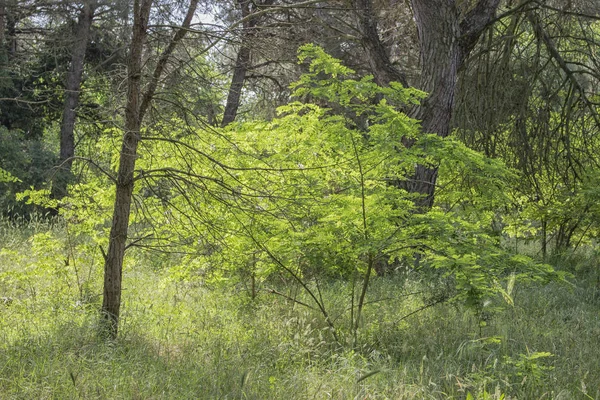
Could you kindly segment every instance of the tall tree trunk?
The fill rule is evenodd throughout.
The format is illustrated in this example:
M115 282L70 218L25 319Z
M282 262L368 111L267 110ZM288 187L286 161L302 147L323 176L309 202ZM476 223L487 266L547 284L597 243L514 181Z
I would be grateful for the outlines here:
M445 137L449 135L457 88L459 70L477 42L482 33L495 14L500 0L479 0L473 9L463 15L456 0L411 0L414 17L417 27L421 53L421 80L420 89L428 93L428 97L415 110L413 117L421 121L423 132ZM416 205L423 209L429 209L433 204L438 167L418 165L414 174L405 185L409 192L423 195Z
M17 23L19 22L20 18L16 9L18 2L17 0L4 0L5 10L4 23L5 21L5 39L6 47L8 54L9 61L16 56L17 46Z
M251 17L251 6L252 0L243 0L239 3L242 13L242 18L246 20L242 23L241 43L237 56L231 83L229 88L227 100L221 125L223 128L235 120L240 103L241 97L241 93L244 84L247 71L250 67L251 59L251 43L255 32L256 20Z
M134 173L141 128L144 116L153 98L160 79L171 55L178 44L188 31L199 0L190 0L190 4L181 28L177 30L173 38L161 55L148 84L146 92L142 95L141 83L142 71L142 54L147 35L148 22L153 0L135 0L133 8L134 18L133 30L128 65L128 80L127 102L125 112L125 130L120 157L116 186L116 195L108 249L105 260L104 283L102 312L106 323L105 328L110 338L116 338L118 332L122 287L122 271L129 223L134 182Z
M0 0L0 51L4 52L5 41L6 37L6 0Z
M60 168L53 189L54 198L63 198L67 193L67 185L70 175L75 150L74 129L79 101L84 65L85 55L88 43L96 5L90 0L84 2L83 7L79 15L77 25L74 31L74 35L75 41L72 49L71 62L66 79L65 96L60 133Z
M122 285L121 287L123 261L126 245L132 195L134 183L134 171L141 126L140 109L141 92L142 58L143 49L147 34L149 16L153 0L135 0L133 11L134 18L133 27L133 32L127 69L127 79L128 85L125 115L125 131L123 139L116 185L116 196L114 206L112 223L109 240L109 245L105 261L103 300L102 309L104 317L108 323L106 327L111 338L117 337L120 311Z

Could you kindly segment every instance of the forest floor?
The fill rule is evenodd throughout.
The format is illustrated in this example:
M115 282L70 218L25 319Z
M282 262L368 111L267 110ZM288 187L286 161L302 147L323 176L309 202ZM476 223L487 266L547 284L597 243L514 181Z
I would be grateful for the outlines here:
M598 287L598 265L585 256L560 266L575 272L570 285L554 284L514 288L514 305L492 302L480 319L462 305L442 303L409 316L428 301L416 293L424 288L416 273L373 279L357 340L343 334L349 295L348 284L340 281L320 282L320 291L340 331L337 343L320 313L264 290L266 283L261 284L256 298L252 300L243 284L204 284L200 278L188 281L160 257L151 258L131 252L124 273L123 314L118 340L106 341L98 333L98 311L101 300L101 262L91 253L74 255L72 246L60 247L55 237L61 233L47 224L16 226L4 222L0 227L0 399L424 399L600 399L600 291ZM309 301L295 286L281 282L270 282L271 288L302 301ZM73 255L66 263L65 254Z

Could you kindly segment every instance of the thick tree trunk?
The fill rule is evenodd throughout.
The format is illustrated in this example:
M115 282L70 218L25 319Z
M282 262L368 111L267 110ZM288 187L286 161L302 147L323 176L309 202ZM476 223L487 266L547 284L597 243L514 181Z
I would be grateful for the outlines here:
M147 34L149 16L152 5L152 0L134 0L134 17L133 31L128 66L128 83L127 102L125 112L125 131L123 139L116 185L116 196L114 206L113 217L105 263L102 313L105 319L107 333L110 338L117 338L121 302L123 261L125 252L134 183L134 173L141 128L144 116L153 98L160 79L171 55L178 44L188 31L199 0L191 0L189 8L182 25L161 55L148 84L146 92L142 95L141 83L142 69L142 53Z
M449 135L457 88L459 69L477 42L482 32L493 17L498 6L499 0L480 0L475 7L463 16L456 1L440 0L411 0L418 33L421 52L421 80L420 89L428 93L428 97L415 110L413 117L421 121L423 132L445 137ZM422 194L421 199L416 203L421 209L428 209L433 205L437 172L437 167L418 165L414 175L406 183L406 188L409 192Z
M413 117L421 121L422 129L424 133L434 133L442 137L448 136L450 129L450 123L454 106L461 52L459 43L460 31L460 20L459 11L454 3L444 0L425 1L421 0L413 0L412 5L417 28L421 52L421 76L420 89L428 93L428 97L415 110ZM422 194L417 205L426 209L431 207L433 203L435 186L437 178L437 169L419 165L414 174L406 183L406 188L409 192Z
M75 41L72 49L71 64L66 77L65 95L60 134L60 168L53 189L54 198L63 198L67 193L67 185L70 175L75 150L74 129L79 101L84 65L85 55L89 39L95 9L95 5L90 1L85 1L79 16L77 25L74 34Z
M451 130L451 121L455 103L459 71L465 59L474 47L482 33L495 14L500 0L480 0L469 12L462 12L458 0L411 0L414 19L417 27L421 54L421 81L418 88L428 93L428 97L419 106L414 109L411 116L421 121L423 132L436 134L442 137L448 136ZM372 0L353 0L363 37L362 41L369 58L371 69L377 83L381 85L387 85L392 81L397 81L407 86L406 77L392 65L387 50L380 39L377 24L377 19ZM398 184L411 193L422 194L416 205L424 211L433 205L436 181L438 173L436 167L418 165L413 176ZM402 144L409 147L413 145L413 141L407 140Z

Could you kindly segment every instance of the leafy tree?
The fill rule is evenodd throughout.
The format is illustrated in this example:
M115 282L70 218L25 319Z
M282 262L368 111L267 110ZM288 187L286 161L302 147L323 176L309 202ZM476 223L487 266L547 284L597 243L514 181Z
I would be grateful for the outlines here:
M399 106L415 103L423 94L395 83L385 88L374 83L372 77L352 79L354 72L313 45L301 48L301 60L309 61L309 72L293 85L295 96L315 102L293 102L280 108L278 119L232 124L222 131L191 130L183 121L172 120L166 125L152 127L156 134L144 136L145 154L161 154L161 158L145 157L137 163L139 184L134 191L144 210L132 219L131 229L139 241L164 252L170 245L184 255L178 274L189 280L195 273L216 281L237 276L249 281L253 297L260 289L290 297L268 286L269 276L283 274L308 293L312 306L320 310L335 339L341 341L346 332L351 339L359 328L371 278L383 262L408 260L417 252L423 256L420 273L429 276L436 292L429 304L450 300L465 302L482 316L485 301L499 293L511 298L500 283L509 279L521 281L558 278L548 267L500 249L500 239L490 225L496 209L509 199L503 195L513 175L501 162L490 160L453 139L420 133L418 123L399 111ZM443 183L461 178L470 185L471 197L464 196L465 185L448 183L440 198L442 206L458 200L467 207L435 207L424 213L415 213L414 195L392 183L407 176L417 162L443 166ZM340 278L348 284L349 314L332 315L326 300L319 296L319 279ZM400 149L395 146L402 137L410 137L416 145ZM367 118L366 128L355 122ZM439 291L444 282L451 290ZM170 135L159 135L160 130L170 131ZM173 131L183 131L187 134L172 135ZM341 315L347 324L339 325Z
M114 338L117 334L121 299L121 283L123 259L125 251L134 182L134 172L143 119L153 98L159 82L168 61L178 43L186 34L195 12L198 0L191 0L184 21L162 53L153 72L147 89L142 94L142 55L148 32L149 19L152 8L152 0L141 0L134 2L133 14L134 20L128 67L128 89L124 133L116 183L116 195L114 204L113 219L105 262L104 289L102 310L107 322L106 328L109 336Z

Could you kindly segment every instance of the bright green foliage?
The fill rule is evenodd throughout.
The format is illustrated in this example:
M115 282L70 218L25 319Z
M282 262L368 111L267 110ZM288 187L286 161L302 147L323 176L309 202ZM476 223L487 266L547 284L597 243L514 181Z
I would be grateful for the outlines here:
M21 180L20 179L15 177L7 171L3 169L0 168L0 182L4 183L11 182L21 182Z
M543 379L545 374L553 369L553 367L546 366L541 363L543 359L554 356L548 352L534 352L530 354L519 354L518 360L514 360L510 358L505 359L506 364L511 365L515 368L517 376L523 379L528 379L536 381Z
M407 117L400 108L418 101L424 94L395 84L382 89L370 77L354 80L352 71L314 45L300 48L300 61L309 63L309 72L293 85L295 97L306 101L295 101L278 109L278 117L270 121L252 121L217 129L195 128L175 114L145 128L138 154L133 213L129 231L129 242L161 252L178 254L177 262L170 269L174 280L185 283L199 279L205 283L238 282L245 285L253 298L261 290L272 290L275 275L295 283L310 295L306 304L318 308L338 341L340 331L357 331L371 276L396 270L417 271L430 286L425 297L430 304L451 300L469 305L484 322L499 306L491 300L499 294L511 305L514 283L563 278L549 267L501 249L499 234L492 229L496 211L507 203L506 188L515 175L500 162L488 159L451 138L420 134L418 122ZM114 176L118 159L117 130L106 130L103 136L89 145L98 156L89 168L86 183L73 186L59 208L69 226L71 260L89 251L96 254L106 247L113 194L110 176ZM417 211L414 205L415 195L402 190L398 182L410 175L416 163L441 165L438 205L427 212ZM326 300L319 293L319 281L340 277L348 297L348 306L331 314ZM174 260L155 255L150 262L152 266L163 269ZM43 192L28 191L22 194L35 202L43 201ZM415 143L410 149L401 144L408 137Z
M233 124L224 130L195 129L177 117L147 127L139 154L134 215L130 230L131 241L160 250L171 250L181 254L181 264L172 270L181 281L201 277L204 281L221 282L235 277L252 289L252 295L269 284L268 279L274 274L288 276L313 294L312 299L328 319L323 300L317 297L319 279L338 276L347 280L352 313L360 295L358 282L365 282L365 291L371 274L397 268L412 269L415 256L420 259L418 270L431 281L435 302L451 298L471 305L482 315L485 302L499 293L512 302L504 281L561 278L549 268L522 256L514 256L500 248L498 236L490 229L495 210L506 202L505 189L514 174L499 162L488 159L451 138L420 134L418 123L400 111L402 105L413 104L424 94L395 84L382 89L369 78L352 79L353 71L315 46L307 45L300 49L300 62L309 62L309 72L292 86L296 97L307 101L296 101L280 108L278 117L272 120ZM410 174L416 163L442 165L439 206L425 213L415 212L414 195L407 193L396 183ZM408 149L401 144L403 138L411 138L416 144Z
M464 399L469 391L475 399L536 399L544 397L596 398L600 395L597 339L600 329L598 293L589 276L582 276L571 292L556 284L526 288L519 285L515 306L500 311L479 336L477 319L460 304L443 304L407 318L403 317L424 305L421 297L405 295L422 289L423 283L415 273L405 282L401 276L373 279L369 295L378 301L366 307L357 348L343 349L328 340L328 330L317 310L291 306L279 297L262 294L252 302L246 301L235 287L217 287L179 279L167 270L152 270L151 257L134 249L123 277L125 283L122 333L118 340L108 342L96 335L97 312L101 295L102 265L90 250L66 262L71 225L30 222L17 228L0 219L0 366L0 392L4 398L135 398L176 399L205 398L296 399L316 398L437 399ZM322 282L321 293L334 307L345 308L347 298L342 281ZM298 293L298 301L311 301L305 293ZM536 353L552 352L553 356L536 358ZM532 379L532 370L540 371L540 379Z

